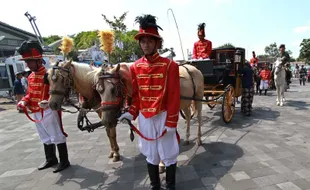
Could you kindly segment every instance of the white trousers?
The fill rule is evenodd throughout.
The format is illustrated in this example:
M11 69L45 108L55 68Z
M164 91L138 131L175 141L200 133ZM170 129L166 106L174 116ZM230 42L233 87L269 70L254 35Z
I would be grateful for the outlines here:
M260 86L260 90L268 90L269 82L268 80L261 80Z
M50 144L56 144L65 143L66 141L66 137L63 132L60 120L60 118L57 111L52 110L49 108L45 110L44 111L44 116L45 117L41 120L41 113L42 112L37 112L33 114L34 119L39 120L40 120L42 121L34 123L36 124L37 131L40 137L41 141L45 144L49 145Z
M158 165L162 160L166 167L176 163L177 161L177 157L179 153L179 146L177 138L176 133L166 133L164 136L155 141L148 141L140 137L139 140L139 147L142 154L146 156L147 162L154 165ZM165 128L166 117L167 113L163 112L159 114L150 118L145 118L140 112L138 119L140 132L147 138L156 138L161 135Z

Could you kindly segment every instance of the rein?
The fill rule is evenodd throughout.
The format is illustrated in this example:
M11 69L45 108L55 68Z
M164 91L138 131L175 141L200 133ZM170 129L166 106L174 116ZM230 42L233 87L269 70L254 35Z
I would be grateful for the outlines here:
M127 110L124 105L125 100L127 94L125 85L124 85L119 74L111 74L107 73L100 76L99 75L99 80L102 79L109 79L113 78L114 79L118 79L120 80L116 83L112 83L116 88L116 96L117 100L115 101L102 101L101 104L101 108L99 108L103 111L107 111L113 109L119 109L119 111L117 115L116 114L117 119L121 114L126 112ZM130 129L130 138L132 142L134 140L134 136L133 131L146 141L155 141L161 138L167 133L166 129L163 131L161 135L155 138L150 138L146 137L140 132L138 128L133 125L130 120L126 119L122 120L129 125ZM178 141L179 143L180 137L177 131L176 133Z
M125 89L126 89L124 84L119 74L113 74L105 73L99 76L99 80L112 79L118 79L118 82L115 83L111 82L115 87L116 91L116 101L101 101L101 106L99 109L103 110L101 111L106 111L115 109L119 109L119 111L116 116L117 118L124 110L124 104L126 97L127 93Z

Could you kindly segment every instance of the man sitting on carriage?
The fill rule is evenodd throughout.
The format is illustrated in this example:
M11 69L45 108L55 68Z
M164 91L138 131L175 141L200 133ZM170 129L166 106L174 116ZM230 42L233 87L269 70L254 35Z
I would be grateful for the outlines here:
M202 23L198 25L198 36L199 40L198 41L194 43L193 53L192 58L195 59L206 59L210 57L212 50L212 42L206 39L205 38L205 23Z

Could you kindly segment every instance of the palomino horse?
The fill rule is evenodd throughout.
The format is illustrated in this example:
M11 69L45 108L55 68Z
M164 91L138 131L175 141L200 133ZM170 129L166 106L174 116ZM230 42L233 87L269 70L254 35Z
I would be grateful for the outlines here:
M101 70L100 68L91 67L88 65L69 61L69 62L56 63L52 68L48 70L48 79L50 86L50 90L49 107L54 110L60 110L65 97L68 97L71 89L75 91L85 98L84 102L82 104L82 108L87 109L95 109L98 115L102 120L102 112L99 108L100 108L100 97L97 91L93 87L93 80L94 76L92 71ZM111 124L107 125L106 123L106 132L110 142L111 151L108 158L113 158L113 161L119 161L120 157L119 152L119 147L116 140L116 125Z
M286 76L285 70L281 64L281 62L278 58L277 60L274 64L274 78L277 94L277 99L276 101L278 106L283 106L283 104L285 101L284 93L286 85Z
M102 115L102 123L113 123L117 122L117 118L120 114L120 110L124 107L124 102L126 97L130 99L132 92L132 82L130 70L130 63L121 63L114 67L103 67L99 72L95 71L94 79L96 86L96 88L100 95L102 103L101 103L103 112ZM204 79L202 73L197 69L194 66L188 65L179 66L180 78L181 96L200 100L203 99L204 93ZM187 100L181 99L180 105L180 109L184 112L186 118L187 124L186 135L184 144L186 145L189 144L190 128L191 112L190 108L191 106L192 100ZM196 145L201 145L201 121L202 101L194 101L195 109L197 113L198 122L197 137Z

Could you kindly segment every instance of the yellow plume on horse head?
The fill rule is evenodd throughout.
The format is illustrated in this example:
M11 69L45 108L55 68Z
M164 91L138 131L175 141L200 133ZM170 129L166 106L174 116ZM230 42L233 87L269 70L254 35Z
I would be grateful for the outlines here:
M61 45L59 48L64 55L64 59L65 59L65 55L66 56L72 51L74 44L74 42L72 38L68 37L63 37Z
M104 31L99 31L98 34L100 42L100 49L104 51L108 56L108 61L110 64L110 54L112 53L114 46L114 32L109 30L102 30Z

